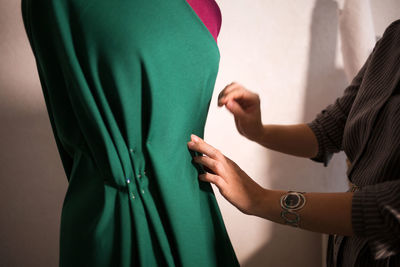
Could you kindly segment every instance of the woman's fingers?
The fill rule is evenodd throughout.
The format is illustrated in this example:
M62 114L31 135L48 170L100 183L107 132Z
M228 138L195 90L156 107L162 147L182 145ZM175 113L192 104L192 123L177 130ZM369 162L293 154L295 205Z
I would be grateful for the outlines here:
M242 108L242 109L246 109L247 107L259 104L259 97L258 95L247 90L242 87L231 90L230 92L224 94L224 96L219 99L219 101L218 105L220 106L225 105L230 102L233 101L237 102Z
M246 113L243 109L236 101L232 100L233 101L229 101L226 105L227 109L236 117L242 117L246 115Z
M191 142L188 143L189 148L202 154L206 155L211 158L215 160L221 159L222 158L222 154L216 149L202 140L202 139L197 136L192 134L191 137Z
M189 148L203 154L207 156L200 156L194 157L194 161L200 164L209 169L212 173L208 172L204 174L199 175L199 178L203 181L214 183L221 191L226 182L223 177L225 177L224 169L222 161L223 155L216 149L209 145L200 138L194 135L191 136L192 141L188 143Z
M228 85L219 93L218 100L222 99L225 95L235 89L237 89L241 87L241 85L235 82L232 82L232 83Z
M225 101L235 100L239 100L245 103L256 103L259 99L258 95L254 93L242 88L243 89L240 89L232 91L229 93L224 97Z
M210 170L215 174L219 175L224 176L222 163L209 157L203 156L197 156L199 157L194 157L194 161L206 167Z
M232 96L236 95L236 98L239 98L243 96L243 91L245 91L245 89L244 88L236 84L229 87L228 87L221 92L219 97L218 100L218 106L222 106L226 104L227 103L229 99L233 99ZM236 94L232 94L235 92L236 92Z
M219 103L221 106L226 104L227 103L231 100L236 100L243 99L245 95L245 90L242 88L234 88L229 92L224 94L224 96L219 99Z
M225 180L220 177L220 176L208 173L203 174L199 175L199 179L202 181L207 182L209 182L217 186L220 191L223 192L226 186L226 184Z

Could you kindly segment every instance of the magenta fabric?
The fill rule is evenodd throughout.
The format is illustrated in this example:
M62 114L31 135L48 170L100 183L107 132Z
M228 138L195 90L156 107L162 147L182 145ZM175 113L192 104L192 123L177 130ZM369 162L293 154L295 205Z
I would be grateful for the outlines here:
M199 17L208 29L214 38L216 42L220 31L222 20L221 12L217 3L213 0L186 0Z

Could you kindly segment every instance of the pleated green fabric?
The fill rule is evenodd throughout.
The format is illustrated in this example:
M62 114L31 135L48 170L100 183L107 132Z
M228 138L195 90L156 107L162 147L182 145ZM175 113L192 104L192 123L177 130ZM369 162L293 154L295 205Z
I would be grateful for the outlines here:
M36 60L48 113L60 155L69 183L62 210L60 236L60 266L239 266L238 262L228 236L210 184L198 181L198 169L192 162L192 155L186 144L192 133L202 136L219 64L219 51L214 39L200 19L185 0L22 0L22 9L25 26Z

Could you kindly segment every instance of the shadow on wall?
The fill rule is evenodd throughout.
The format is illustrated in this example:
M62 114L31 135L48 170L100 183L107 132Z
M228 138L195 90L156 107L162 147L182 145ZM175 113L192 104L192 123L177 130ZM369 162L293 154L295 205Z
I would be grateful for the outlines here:
M0 159L0 208L1 212L0 229L0 266L16 267L21 266L58 266L58 245L60 212L67 181L60 162L49 124L48 118L45 112L37 114L22 112L15 109L0 118L1 125L8 125L0 134L1 146Z
M347 83L344 71L335 67L338 23L337 3L331 0L317 0L313 10L310 33L309 62L307 76L307 83L304 100L303 121L309 123L324 107L333 102L345 87ZM277 266L282 266L282 258L289 266L310 267L319 267L323 261L322 235L298 229L292 229L286 226L272 224L268 231L270 235L267 243L258 250L246 261L242 263L242 267ZM269 181L273 189L290 190L319 191L325 190L323 181L318 181L318 177L325 178L327 170L321 165L312 166L307 160L289 156L279 153L269 151L268 157L270 161L268 166L280 166L280 169L270 169ZM306 246L290 241L295 240L305 240ZM292 188L287 188L289 184Z
M30 48L23 28L20 7L20 1L0 1L0 56L1 60L0 69L0 209L0 266L14 267L58 266L59 243L58 243L61 208L67 185L67 180L64 173L51 129L43 98L42 92L34 66L33 55Z

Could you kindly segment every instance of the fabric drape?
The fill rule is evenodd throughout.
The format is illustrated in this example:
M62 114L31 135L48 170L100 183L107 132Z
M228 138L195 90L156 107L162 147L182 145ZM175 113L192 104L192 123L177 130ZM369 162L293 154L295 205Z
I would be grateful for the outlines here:
M60 236L60 266L239 266L210 184L198 181L198 169L192 162L192 155L186 144L192 133L202 136L219 64L219 51L214 39L203 23L185 0L123 0L117 1L95 0L22 0L22 9L25 26L35 57L50 120L60 155L69 183L62 210Z

